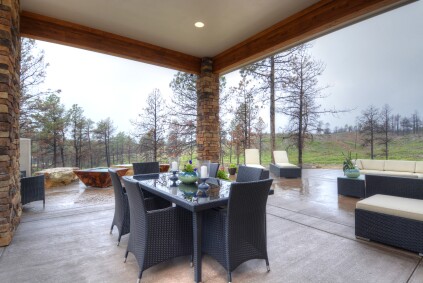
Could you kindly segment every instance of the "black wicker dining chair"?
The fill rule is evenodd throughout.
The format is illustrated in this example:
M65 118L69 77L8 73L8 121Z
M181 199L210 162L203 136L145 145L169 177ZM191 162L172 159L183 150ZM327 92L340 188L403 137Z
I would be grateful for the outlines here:
M43 207L45 207L45 182L44 175L40 175L36 176L26 177L20 179L21 187L21 201L22 205L26 204L30 202L41 200L43 201Z
M139 265L140 270L137 283L141 279L143 271L161 262L177 257L192 254L193 247L192 234L192 214L188 211L179 207L169 207L161 209L157 209L156 203L160 200L157 198L144 199L139 183L135 181L123 178L129 200L131 233L130 232L127 250L125 256L125 263L129 252L133 253Z
M219 163L210 163L209 177L215 178L217 177L217 173L220 165Z
M110 232L111 234L115 225L118 229L119 234L118 241L118 246L122 236L128 234L130 231L130 220L128 199L124 189L121 182L120 178L115 169L109 169L108 170L111 178L114 191L115 201L115 210Z
M136 163L132 163L133 165L134 176L135 175L156 174L160 174L160 167L159 162L140 162ZM143 190L144 196L145 198L156 197L155 195Z
M149 174L156 173L160 173L160 167L159 162L140 162L138 163L133 163L132 162L133 166L134 175L143 174Z
M263 169L259 168L252 167L240 165L238 168L236 182L248 182L261 180L261 179L263 175Z
M270 270L267 251L266 218L266 205L269 192L273 179L267 179L254 182L236 183L231 184L227 209L221 210L216 210L212 209L204 211L203 218L203 252L208 254L215 259L227 270L228 282L232 282L231 272L237 268L241 263L251 259L264 259L266 262L267 270Z

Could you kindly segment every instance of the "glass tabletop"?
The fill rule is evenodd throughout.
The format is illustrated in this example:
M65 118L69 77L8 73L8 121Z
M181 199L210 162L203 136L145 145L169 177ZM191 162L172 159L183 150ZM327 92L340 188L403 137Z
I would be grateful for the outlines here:
M164 195L168 196L173 200L179 200L191 205L199 205L203 204L223 201L228 199L231 182L222 180L215 178L209 178L206 182L209 186L205 197L200 197L201 193L197 194L198 190L198 183L188 184L183 184L180 180L176 181L176 186L172 186L173 182L170 178L173 175L170 173L163 173L159 174L152 174L136 175L124 178L131 178L138 181L142 187L147 188L148 191L155 193L155 191L160 195Z

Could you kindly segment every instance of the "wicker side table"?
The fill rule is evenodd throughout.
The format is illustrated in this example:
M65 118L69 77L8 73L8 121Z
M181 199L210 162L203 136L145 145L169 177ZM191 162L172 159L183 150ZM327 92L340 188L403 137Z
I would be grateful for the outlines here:
M362 175L357 178L339 177L337 178L337 182L338 194L348 196L359 198L364 198L365 196L365 183L364 176Z

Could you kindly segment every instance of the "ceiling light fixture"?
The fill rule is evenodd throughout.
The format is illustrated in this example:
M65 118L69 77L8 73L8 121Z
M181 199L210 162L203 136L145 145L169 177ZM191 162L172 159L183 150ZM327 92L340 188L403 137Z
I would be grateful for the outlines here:
M203 28L205 26L203 22L197 22L193 25L195 25L195 27L199 28Z

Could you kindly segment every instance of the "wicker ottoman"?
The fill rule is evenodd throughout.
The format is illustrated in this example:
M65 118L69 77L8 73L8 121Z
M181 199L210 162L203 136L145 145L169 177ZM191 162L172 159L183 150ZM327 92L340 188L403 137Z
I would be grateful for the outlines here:
M394 246L419 253L419 255L423 255L423 200L419 199L408 198L378 194L357 202L355 213L355 231L356 237L374 241Z

